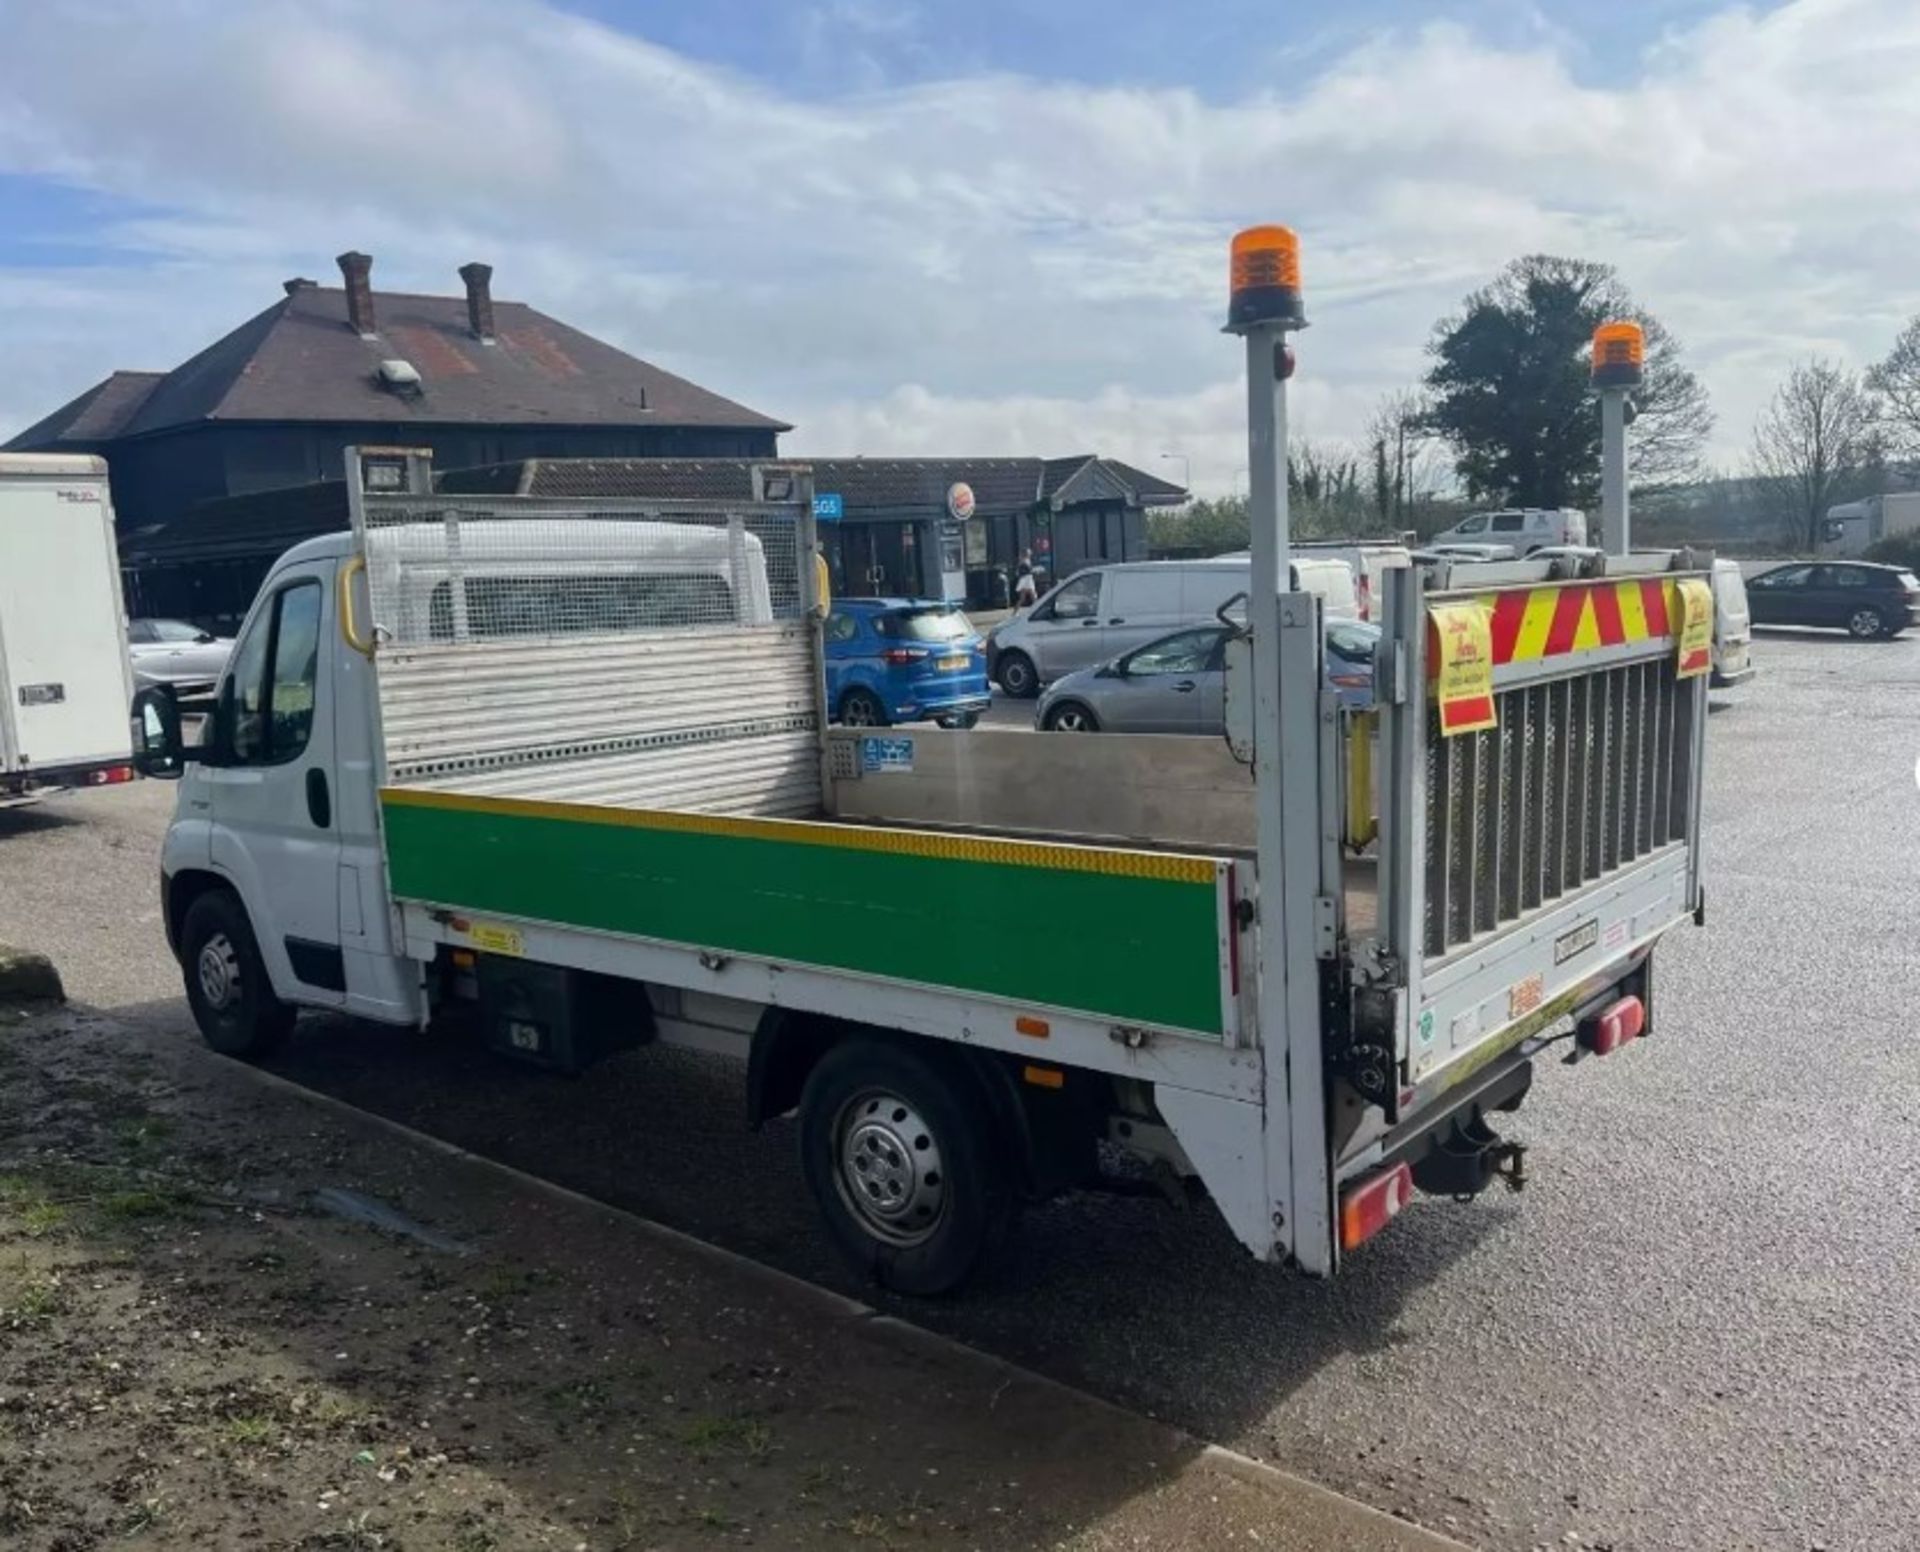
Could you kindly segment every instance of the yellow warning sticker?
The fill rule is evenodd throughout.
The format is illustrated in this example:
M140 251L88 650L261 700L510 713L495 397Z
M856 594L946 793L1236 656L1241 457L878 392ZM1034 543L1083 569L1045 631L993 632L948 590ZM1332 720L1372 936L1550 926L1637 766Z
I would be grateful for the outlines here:
M1684 679L1707 671L1711 665L1711 645L1714 615L1713 595L1708 581L1696 578L1682 578L1677 585L1680 613L1677 676Z
M475 948L487 952L516 957L525 956L524 938L519 930L504 925L484 922L472 922L467 929L468 940Z
M1429 611L1430 628L1429 644L1434 664L1435 697L1443 736L1488 729L1497 725L1492 682L1493 660L1491 632L1492 610L1479 601L1434 605Z

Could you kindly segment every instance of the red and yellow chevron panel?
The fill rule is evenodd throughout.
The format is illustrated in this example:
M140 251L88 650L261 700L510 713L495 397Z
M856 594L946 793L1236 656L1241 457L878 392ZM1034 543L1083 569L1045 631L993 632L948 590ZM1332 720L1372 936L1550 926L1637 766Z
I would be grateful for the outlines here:
M1561 583L1477 595L1475 601L1489 610L1492 658L1495 667L1534 662L1559 655L1668 638L1679 612L1674 578L1634 578L1625 580Z
M1569 653L1653 640L1670 635L1670 585L1665 579L1637 578L1621 580L1562 584L1501 592L1484 599L1492 607L1492 647L1495 666L1536 661Z

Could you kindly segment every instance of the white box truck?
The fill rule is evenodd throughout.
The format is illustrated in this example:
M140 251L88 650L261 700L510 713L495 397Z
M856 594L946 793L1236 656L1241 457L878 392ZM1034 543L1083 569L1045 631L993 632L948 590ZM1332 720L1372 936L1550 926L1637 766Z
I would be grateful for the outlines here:
M65 788L119 783L134 779L129 714L132 686L106 465L96 455L0 454L0 808L30 802Z

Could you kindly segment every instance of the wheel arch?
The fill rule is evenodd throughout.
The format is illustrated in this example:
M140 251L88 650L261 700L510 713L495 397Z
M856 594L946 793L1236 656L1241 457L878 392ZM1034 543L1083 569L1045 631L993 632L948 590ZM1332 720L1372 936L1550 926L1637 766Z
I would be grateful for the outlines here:
M177 960L181 954L180 939L187 914L195 902L204 895L221 889L233 893L244 911L246 905L233 881L222 874L203 868L190 868L177 871L166 879L163 894L163 918L168 945Z
M1103 730L1099 716L1091 705L1085 701L1074 697L1066 697L1049 707L1046 716L1046 724L1049 730L1054 729L1059 715L1063 710L1070 709L1078 710L1086 720L1092 732Z
M770 1007L762 1017L753 1035L748 1059L747 1120L752 1130L797 1108L810 1074L830 1049L851 1038L873 1039L913 1049L970 1087L984 1103L996 1129L1013 1151L1014 1177L1024 1195L1039 1199L1080 1181L1092 1166L1091 1149L1084 1160L1075 1144L1083 1132L1091 1141L1090 1125L1084 1125L1098 1074L1070 1069L1061 1090L1028 1087L1021 1082L1019 1059L1009 1054L815 1014ZM1075 1107L1053 1125L1039 1107L1044 1100Z

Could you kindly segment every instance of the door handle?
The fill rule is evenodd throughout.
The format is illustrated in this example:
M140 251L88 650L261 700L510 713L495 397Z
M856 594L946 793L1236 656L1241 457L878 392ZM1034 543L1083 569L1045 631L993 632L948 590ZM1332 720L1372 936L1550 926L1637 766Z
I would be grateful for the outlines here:
M1178 692L1184 693L1191 692L1196 688L1196 683L1192 680L1185 680L1174 685L1173 688Z
M324 770L315 765L306 771L305 786L308 810L313 824L319 829L329 829L331 824L331 808L329 787Z
M1126 623L1124 617L1113 617L1106 622L1110 625L1122 625Z
M1094 618L1088 618L1081 621L1083 627L1089 627L1096 626L1100 623L1098 619Z

